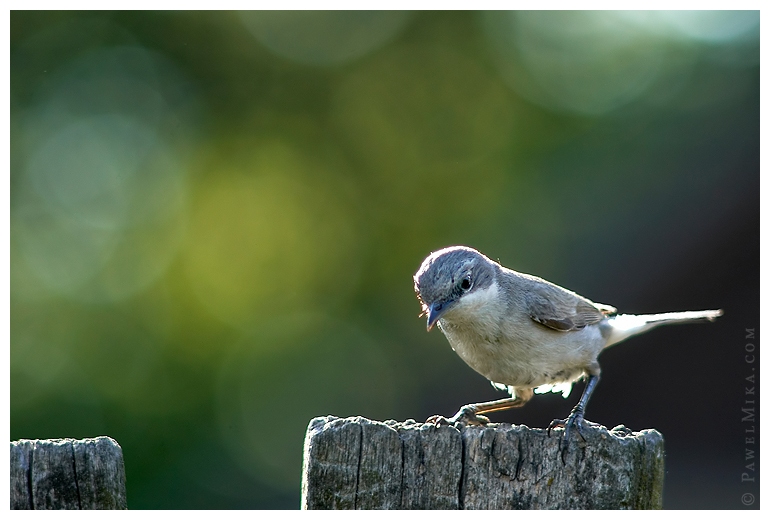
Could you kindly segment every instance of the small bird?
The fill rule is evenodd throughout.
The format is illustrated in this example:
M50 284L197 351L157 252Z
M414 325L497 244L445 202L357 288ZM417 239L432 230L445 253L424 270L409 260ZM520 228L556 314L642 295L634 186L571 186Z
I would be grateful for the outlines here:
M576 429L582 437L585 408L600 378L599 354L606 348L659 325L704 320L712 321L723 314L722 310L691 311L644 315L618 314L614 307L593 302L573 292L538 277L510 270L470 247L454 246L430 253L414 276L414 288L422 307L421 316L427 316L428 332L437 324L454 351L473 369L491 381L496 388L509 391L511 397L494 401L464 405L450 420L434 415L427 420L436 424L487 424L489 419L477 414L521 407L533 397L533 393L561 392L566 399L574 382L587 377L583 395L566 420L556 419L548 426L549 435L554 426L564 427L562 459L568 449L571 430Z

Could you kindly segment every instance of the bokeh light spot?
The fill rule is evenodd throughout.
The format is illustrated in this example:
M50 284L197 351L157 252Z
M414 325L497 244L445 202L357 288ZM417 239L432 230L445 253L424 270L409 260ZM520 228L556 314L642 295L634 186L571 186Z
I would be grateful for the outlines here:
M551 109L590 115L602 114L625 104L641 95L655 79L663 62L665 48L645 30L612 12L598 11L521 11L517 12L486 12L481 15L482 26L502 75L518 94L533 102Z
M125 226L131 197L138 187L142 164L155 144L155 136L152 129L121 116L108 115L81 120L63 129L55 135L35 154L30 162L27 174L39 194L50 209L62 218L68 218L93 228L119 229Z
M276 54L301 63L321 66L336 65L352 61L383 45L404 28L413 16L410 12L394 11L246 11L240 13L241 20L254 37Z
M190 246L186 256L187 274L203 305L215 316L229 324L244 325L267 319L275 312L291 310L298 311L318 305L333 306L343 300L357 280L357 237L355 219L345 194L348 190L342 181L320 164L305 160L301 151L274 140L257 147L247 171L217 170L202 190L192 218Z
M32 157L27 168L16 212L22 249L32 270L52 289L78 299L93 300L120 300L143 289L160 275L175 253L183 231L183 222L178 217L185 207L186 187L183 169L151 128L133 119L119 115L105 115L81 119L59 130ZM106 267L105 280L98 277Z
M76 300L93 302L120 301L147 288L161 276L175 255L184 233L187 192L187 171L179 156L179 146L190 137L186 132L170 131L172 124L188 119L194 97L173 65L161 55L138 46L127 45L90 49L59 65L31 95L37 102L20 113L14 149L20 167L13 195L14 248L18 248L20 267L27 280L35 277L51 292ZM21 47L32 55L39 51L40 38L33 38ZM23 285L15 293L41 296L39 288L31 284L29 292Z
M735 40L739 41L751 37L752 39L757 37L759 30L760 19L758 11L705 11L696 10L692 11L656 11L656 15L688 37L697 40L715 43L727 43Z

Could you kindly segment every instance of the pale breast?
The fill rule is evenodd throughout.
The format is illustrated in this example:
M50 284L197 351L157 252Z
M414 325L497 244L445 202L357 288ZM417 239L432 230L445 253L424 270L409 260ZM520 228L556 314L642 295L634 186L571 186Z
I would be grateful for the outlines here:
M581 377L586 367L593 362L603 346L604 341L597 327L587 327L579 331L565 332L554 331L523 317L515 321L517 327L506 326L507 320L495 320L489 315L479 320L469 320L467 313L464 320L441 320L440 325L451 346L470 367L492 381L516 387L535 387L545 384L555 384L574 381Z

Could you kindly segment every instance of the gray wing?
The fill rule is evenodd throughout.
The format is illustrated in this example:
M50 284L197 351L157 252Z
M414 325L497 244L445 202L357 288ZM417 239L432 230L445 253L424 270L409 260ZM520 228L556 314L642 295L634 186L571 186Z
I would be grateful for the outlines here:
M554 330L565 332L579 330L588 325L600 322L608 315L616 313L616 309L608 305L596 304L587 299L556 285L541 279L534 279L530 285L526 302L527 310L532 320Z

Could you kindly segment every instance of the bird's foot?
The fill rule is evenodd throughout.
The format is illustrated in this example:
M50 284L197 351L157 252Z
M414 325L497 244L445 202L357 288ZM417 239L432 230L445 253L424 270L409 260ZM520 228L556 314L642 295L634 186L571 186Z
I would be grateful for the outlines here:
M573 430L577 430L578 434L584 442L586 440L583 434L584 418L584 410L576 405L567 419L554 419L547 428L547 432L549 437L553 428L558 427L564 427L564 432L559 444L559 448L563 464L566 464L566 456L568 451Z
M426 419L425 424L433 424L437 426L437 427L451 425L450 420L441 415L433 415Z
M457 427L459 426L478 425L484 426L490 422L486 416L476 414L476 408L472 405L465 405L452 417L448 419L439 415L430 416L425 422L437 425L435 426L449 425Z

